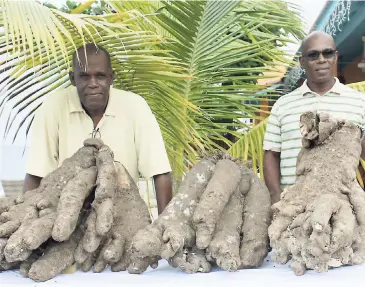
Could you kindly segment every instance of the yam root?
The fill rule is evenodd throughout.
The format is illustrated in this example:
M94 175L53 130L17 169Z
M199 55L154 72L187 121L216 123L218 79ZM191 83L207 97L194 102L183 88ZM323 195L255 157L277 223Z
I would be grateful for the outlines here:
M131 262L131 245L134 235L140 230L151 224L151 218L146 204L140 196L138 189L132 178L124 167L120 164L116 162L117 175L118 173L117 195L113 209L114 211L115 224L112 230L112 240L105 250L103 256L108 263L112 265L112 271L123 271L127 269L132 273L140 273L146 269L149 265L157 264L157 258L152 258L146 261L143 266L139 266L140 262Z
M74 254L77 244L80 240L82 235L81 228L77 228L73 233L68 240L62 242L58 242L51 239L41 248L36 250L24 261L20 264L20 272L24 277L28 277L33 280L39 282L43 282L53 278L74 263Z
M117 186L117 174L114 163L113 153L107 145L99 145L98 153L96 155L97 178L96 183L95 198L92 204L93 208L86 223L86 231L84 234L83 245L78 248L79 255L83 248L90 255L97 250L102 241L103 237L108 236L108 233L112 227L113 223L113 202ZM93 144L93 140L87 140L85 144Z
M204 158L191 169L182 183L177 193L172 199L166 208L152 224L143 229L139 230L133 239L131 248L132 254L132 261L142 261L159 256L166 259L170 259L177 253L182 254L185 248L192 248L195 244L195 231L192 225L192 217L197 204L208 183L212 176L215 166L215 161L211 158Z
M70 189L76 176L81 173L86 169L92 168L95 164L95 149L91 147L82 147L73 156L68 159L57 169L42 179L39 188L27 192L20 198L14 199L13 204L9 204L9 198L1 199L3 211L0 216L0 237L8 238L6 246L4 250L5 257L8 262L22 261L26 259L29 255L52 235L52 231L57 215L57 208L62 191L66 188L69 183L71 184ZM75 210L74 213L78 214L80 210Z
M97 173L97 168L93 166L80 172L66 185L61 194L59 202L57 208L57 215L55 219L54 226L52 230L52 238L59 242L67 240L71 235L75 231L79 216L79 213L83 205L85 200L89 195L95 185Z
M225 207L220 218L219 219L215 228L213 239L210 243L206 251L208 259L213 262L216 261L217 265L224 270L231 271L237 271L240 265L240 256L239 252L240 244L240 236L242 223L243 219L242 215L243 205L243 196L239 186L238 186Z
M105 269L107 265L110 265L113 271L123 271L128 268L133 273L140 273L146 269L150 264L155 263L158 259L150 260L146 260L142 262L132 262L130 255L131 240L137 231L149 225L151 221L147 206L139 194L138 188L124 166L117 162L115 163L116 177L116 191L113 200L113 224L110 231L106 236L96 238L100 243L95 250L88 248L89 241L81 241L77 249L75 257L77 263L84 264L84 268L87 272L93 267L94 272L101 272ZM86 232L90 231L91 227L88 225ZM89 215L87 223L90 224ZM142 264L141 268L138 264Z
M220 268L230 271L261 265L268 251L268 239L267 228L269 224L270 212L270 198L268 190L262 181L253 172L234 161L226 154L218 153L218 155L201 159L187 174L175 196L162 213L152 224L138 231L132 242L132 261L159 256L168 260L169 264L188 273L201 272L209 272L212 264L216 263ZM241 237L242 227L245 231ZM245 204L245 195L248 203ZM257 242L253 241L257 237Z
M91 204L93 197L91 194L83 203L79 213L79 217L76 223L76 228L68 238L66 241L58 242L51 238L37 249L33 251L31 255L24 261L20 264L20 272L24 277L28 277L34 281L43 282L55 277L74 264L75 260L74 256L77 247L85 231L85 222L90 212ZM95 173L94 175L94 185L95 183ZM85 177L89 177L88 173Z
M77 231L80 224L80 212L93 190L92 198L95 198L95 190L97 175L103 176L97 169L104 170L98 162L103 158L102 153L108 149L100 139L85 140L84 146L77 151L74 155L64 161L61 166L42 179L40 185L37 189L26 192L23 196L15 198L0 198L0 253L2 270L21 265L21 271L24 276L28 276L36 281L44 281L54 277L71 264L73 264L75 250L85 230ZM98 182L98 187L107 186L108 178L102 183ZM46 245L42 256L38 255L44 244ZM97 202L103 204L102 199Z
M365 261L364 223L365 213L363 207L365 203L365 196L356 179L356 171L359 161L361 150L359 129L354 124L334 119L326 114L318 114L314 112L307 112L300 117L300 126L303 138L303 147L298 156L296 173L297 177L296 183L283 191L280 201L273 205L274 219L269 228L270 243L274 250L274 259L281 263L285 263L292 257L291 266L296 275L303 275L306 269L312 269L318 272L326 272L330 268L344 265L359 264Z
M219 152L212 156L201 159L188 173L181 184L177 193L159 217L152 224L146 204L140 196L137 186L123 165L114 161L112 150L99 139L86 139L82 148L55 170L43 179L39 188L28 192L23 197L0 199L0 265L2 269L19 268L22 275L36 281L42 282L53 278L71 266L78 266L84 271L102 272L108 266L114 272L127 270L131 274L140 274L150 266L156 268L160 258L167 259L171 266L179 268L187 273L210 272L212 265L217 264L220 268L230 271L253 266L260 266L267 253L267 229L269 209L269 193L262 181L252 172L226 154ZM344 256L348 249L344 249L335 256ZM358 239L364 231L359 229Z
M19 268L20 263L18 262L10 262L10 263L6 261L0 261L0 272L9 270L13 270Z
M109 231L113 223L113 209L112 211L114 194L115 194L117 186L117 174L114 163L114 157L113 153L108 146L105 145L100 148L96 157L96 165L98 170L97 181L97 185L95 193L95 199L93 205L97 216L96 217L95 227L98 235L103 236Z
M7 238L0 238L0 262L4 259L5 255L4 254L4 250L8 240Z
M270 210L271 204L270 194L264 182L260 179L251 171L246 169L245 175L241 180L241 188L247 187L246 178L250 181L250 186L248 191L246 191L244 203L242 231L242 237L240 249L241 268L257 267L262 266L264 258L267 256L269 247L268 228L270 224L271 212ZM245 192L244 188L242 192Z
M198 248L203 249L207 248L212 239L216 224L231 196L237 188L241 178L241 172L239 166L234 162L228 159L219 160L216 166L213 175L206 188L193 215L193 224L196 231L196 243ZM229 180L223 180L228 177L229 177Z
M20 264L20 274L24 277L29 278L29 271L32 266L33 263L39 259L40 256L41 258L41 253L39 250L35 250L27 259Z
M179 267L183 271L187 273L198 273L196 272L204 273L208 273L211 269L211 265L207 259L206 255L204 251L196 247L185 249L181 254L179 253L177 254L169 260L170 265L176 268Z

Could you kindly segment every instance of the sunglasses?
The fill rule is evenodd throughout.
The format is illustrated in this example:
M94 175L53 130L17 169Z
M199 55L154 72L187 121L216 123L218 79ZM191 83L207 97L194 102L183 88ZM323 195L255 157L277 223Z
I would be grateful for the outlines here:
M332 49L326 49L322 51L313 51L309 52L306 56L305 54L304 57L311 61L314 61L318 59L321 54L323 55L323 58L328 59L330 59L334 57L336 52L336 50Z

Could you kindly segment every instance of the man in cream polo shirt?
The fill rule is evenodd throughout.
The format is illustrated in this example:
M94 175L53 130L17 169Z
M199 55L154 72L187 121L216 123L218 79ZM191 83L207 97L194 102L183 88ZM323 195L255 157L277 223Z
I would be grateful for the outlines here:
M286 187L294 184L296 179L296 162L298 154L302 146L301 141L301 135L299 127L299 119L301 114L307 111L325 112L340 120L347 120L365 128L365 95L340 83L338 79L333 76L336 68L337 60L337 53L335 44L332 36L323 32L313 32L303 40L301 48L302 56L300 59L302 67L306 70L307 79L302 86L290 93L279 98L273 107L267 125L264 141L264 167L265 181L271 193L272 203L279 201L281 191ZM364 140L362 142L363 147L361 157L365 158ZM362 128L362 136L365 135Z
M49 173L59 167L65 159L73 155L83 144L84 140L94 135L101 138L113 151L115 159L123 164L137 183L140 173L146 178L154 177L158 209L160 214L172 198L172 189L171 170L159 126L146 101L140 96L133 93L112 88L113 74L109 53L105 50L92 44L86 44L87 66L83 47L78 48L80 62L74 54L73 61L73 70L70 74L70 79L73 85L68 88L57 91L48 97L37 111L34 120L31 131L24 188L24 192L38 187L41 179Z

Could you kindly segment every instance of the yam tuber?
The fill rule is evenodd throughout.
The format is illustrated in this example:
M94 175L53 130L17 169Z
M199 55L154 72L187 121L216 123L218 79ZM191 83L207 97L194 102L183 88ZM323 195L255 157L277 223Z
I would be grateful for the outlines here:
M270 193L263 181L259 178L250 170L246 169L241 180L241 187L242 191L245 196L243 212L242 237L240 248L240 254L241 264L240 268L246 268L262 266L264 260L268 253L269 246L268 229L270 223L271 213L270 209L271 205ZM249 185L245 182L250 181ZM247 190L247 185L250 188Z
M211 158L203 158L200 162L193 166L182 183L177 193L170 202L166 208L152 224L143 229L139 230L133 239L131 248L132 254L132 262L138 261L142 261L159 256L166 259L172 258L177 253L183 253L184 248L192 248L195 244L195 232L192 226L192 217L196 206L203 192L212 176L215 166L215 161Z
M238 185L236 189L225 207L215 227L213 238L206 251L209 261L216 262L218 266L227 271L237 271L241 263L239 251L240 245L240 236L242 223L243 219L242 215L243 205L243 195Z
M57 169L42 179L39 188L26 192L22 197L15 200L15 204L11 206L7 204L0 204L9 206L0 216L0 237L9 237L4 252L7 262L23 261L37 248L51 236L53 227L56 217L58 202L62 191L67 185L78 173L95 165L95 158L94 154L96 150L92 147L82 147L73 156L68 159ZM79 210L74 210L77 215ZM4 202L10 202L6 198Z
M96 183L95 198L92 205L93 209L88 218L86 224L86 232L84 233L83 246L86 252L91 253L97 250L102 239L111 229L113 222L113 201L117 186L116 187L117 176L114 163L113 153L107 145L100 145L96 156L96 166L98 171Z
M270 200L268 190L256 175L226 154L219 152L212 156L203 158L187 173L177 193L159 217L152 224L146 204L140 196L137 186L123 165L114 161L112 150L99 139L86 139L83 147L57 169L43 179L39 188L28 192L23 197L0 199L0 269L19 268L22 275L36 281L47 281L77 263L83 271L101 272L109 266L113 272L126 270L130 273L139 274L145 271L149 266L156 269L159 258L167 259L171 266L179 268L187 273L210 272L214 263L224 270L233 271L238 269L261 265L267 253L267 228L270 209ZM336 257L348 254L348 249L341 249L336 253ZM364 231L359 229L357 243Z
M146 260L139 263L143 266L138 266L137 262L132 262L130 256L130 250L131 240L138 230L150 225L151 221L147 206L139 194L138 188L124 166L115 161L116 179L116 191L113 198L113 224L109 233L103 237L98 237L99 244L95 250L92 248L84 248L87 241L81 241L77 249L75 256L76 261L84 266L83 269L88 272L94 266L94 272L101 272L105 269L107 265L111 265L113 271L121 271L130 268L133 273L139 273L145 270L149 265L156 261L156 257L154 260ZM92 229L89 225L86 232L88 232ZM87 224L91 224L88 216ZM92 228L96 227L93 224ZM90 237L86 236L84 239ZM91 222L94 223L93 219Z
M213 175L206 188L193 215L193 224L196 231L196 243L198 248L203 249L207 248L212 239L216 224L231 196L237 188L241 178L241 172L239 166L234 162L228 159L221 159L216 165ZM225 179L229 176L229 180Z
M359 129L352 123L336 120L325 114L318 114L314 112L306 112L300 118L300 126L303 138L303 147L299 154L297 162L297 182L283 191L280 201L273 206L274 218L269 228L269 234L271 245L275 250L274 259L281 263L285 263L292 257L292 268L296 275L303 275L306 269L312 269L318 272L326 272L328 268L351 264L359 264L365 261L364 223L365 215L363 208L365 201L365 196L356 179L356 171L359 161L361 150Z
M238 269L262 265L264 259L268 251L268 241L267 228L269 224L270 212L270 199L269 192L262 180L257 177L254 173L233 160L227 155L219 153L217 155L203 159L188 172L180 187L178 192L159 217L150 225L138 231L132 242L132 261L141 260L157 256L167 259L172 267L178 267L187 273L202 272L210 272L211 263L215 263L224 270L233 271ZM241 239L241 233L242 227L245 231ZM245 194L247 198L246 206L244 198Z
M170 265L176 268L179 267L183 271L187 273L196 273L198 272L203 273L207 273L211 271L211 265L207 259L204 250L199 249L196 247L186 249L180 253L174 254L176 255L169 260Z
M54 226L52 230L52 238L59 242L67 240L71 235L75 231L79 216L79 212L83 205L85 200L89 195L95 185L97 173L97 168L94 166L79 172L72 180L70 180L61 193L59 202L57 208L57 215L55 219Z

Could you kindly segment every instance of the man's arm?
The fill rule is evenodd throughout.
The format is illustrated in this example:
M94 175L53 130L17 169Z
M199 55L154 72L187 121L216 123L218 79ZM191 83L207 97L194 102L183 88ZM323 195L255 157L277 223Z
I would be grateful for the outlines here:
M50 98L47 98L37 110L30 130L27 152L28 156L27 157L25 170L26 174L23 188L23 192L34 189L38 187L42 178L57 168L58 162L58 113L59 104L58 102L54 103L52 98L53 94Z
M172 197L172 189L171 168L160 129L157 121L146 101L140 97L136 103L138 106L138 117L136 118L135 131L135 141L138 160L138 169L145 179L153 177L154 179L158 209L159 214L163 211L171 199Z
M279 201L281 192L280 183L280 152L277 152L265 150L264 155L264 172L265 182L269 190L271 198L271 203L273 204Z
M365 160L365 140L363 140L365 139L361 140L361 146L362 148L361 155L360 155L363 160Z
M281 189L280 186L280 167L281 145L281 123L279 119L279 106L280 98L274 105L271 111L266 128L263 145L264 153L264 174L265 182L269 190L271 198L271 203L273 204L280 200Z
M158 214L161 214L162 212L170 201L172 197L172 179L170 171L169 173L160 174L153 177L155 186L157 203L158 210Z
M42 179L41 177L35 176L27 173L25 177L23 189L23 193L28 192L26 191L32 190L38 188Z
M362 140L361 143L361 149L362 147L361 156L360 154L361 159L365 160L365 140ZM362 166L360 162L358 169L359 167L359 171L362 179L365 183L365 171Z

